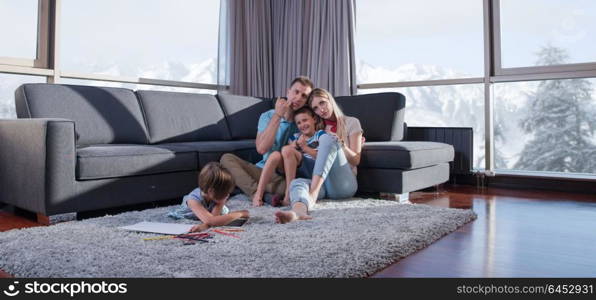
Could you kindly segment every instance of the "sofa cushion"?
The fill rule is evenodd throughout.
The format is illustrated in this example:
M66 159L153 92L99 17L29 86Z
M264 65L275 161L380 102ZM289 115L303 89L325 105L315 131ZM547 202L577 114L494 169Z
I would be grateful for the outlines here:
M404 125L405 97L399 93L377 93L364 95L336 97L338 104L346 115L358 118L362 126L364 135L367 141L399 141L403 139Z
M18 118L62 118L74 121L76 133L78 137L77 145L103 144L114 143L137 143L144 144L148 142L147 132L140 107L133 91L127 89L119 88L50 84L24 84L15 91L15 101Z
M414 191L429 187L433 185L444 183L449 180L449 171L450 167L447 162L427 167L407 170L395 169L365 168L358 169L358 190L361 192L374 192L395 193L400 194Z
M232 139L256 139L258 121L261 114L273 108L273 103L272 99L232 95L225 95L219 94L217 96L225 112Z
M249 139L245 140L225 141L195 142L178 143L166 144L168 145L198 152L199 162L199 169L209 162L215 161L219 161L221 157L224 153L232 153L246 160L251 162L260 160L263 157L257 153L254 139Z
M77 156L76 179L83 180L107 178L154 174L194 170L198 170L198 158L196 152L187 148L168 145L134 145L130 144L108 145L94 145L77 149Z
M146 119L149 135L150 143L179 142L195 141L226 140L230 140L229 131L225 119L223 110L214 95L157 91L150 91L138 90L137 94Z
M363 150L359 167L368 168L397 169L403 169L403 170L420 168L448 162L452 161L454 157L454 151L453 146L447 144L434 142L366 142L363 146Z

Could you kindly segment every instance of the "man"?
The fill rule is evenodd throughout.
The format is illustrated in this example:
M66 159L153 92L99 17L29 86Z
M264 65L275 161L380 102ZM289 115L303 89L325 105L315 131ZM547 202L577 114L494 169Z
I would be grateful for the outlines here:
M301 108L306 104L308 97L314 86L311 80L307 77L303 76L299 76L293 80L286 94L287 99L278 98L275 105L275 108L261 114L258 124L258 131L256 139L256 148L258 153L263 155L263 159L255 165L248 162L230 153L224 154L220 160L221 164L230 171L238 187L253 200L253 205L257 206L262 205L262 201L253 199L264 166L270 154L275 151L280 151L291 135L298 131L296 126L293 122L293 112ZM275 195L284 195L286 186L285 178L278 174L274 174L269 183L266 187L265 192Z

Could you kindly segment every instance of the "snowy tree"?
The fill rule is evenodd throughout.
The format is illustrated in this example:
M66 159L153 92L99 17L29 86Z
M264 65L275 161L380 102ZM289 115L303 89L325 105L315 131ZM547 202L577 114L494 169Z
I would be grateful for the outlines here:
M596 119L593 113L595 111L591 96L592 87L590 82L584 79L572 79L568 80L552 80L542 81L535 92L528 94L528 112L526 118L522 119L519 125L524 132L532 134L533 138L524 147L519 159L513 168L525 170L584 173L596 173L596 145L592 144L591 140L596 128ZM538 52L538 65L553 65L564 64L568 56L564 50L553 46L546 46Z

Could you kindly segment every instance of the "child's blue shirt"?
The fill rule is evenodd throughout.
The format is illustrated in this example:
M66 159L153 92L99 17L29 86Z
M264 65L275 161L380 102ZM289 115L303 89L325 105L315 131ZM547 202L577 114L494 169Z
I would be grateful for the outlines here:
M202 195L200 188L196 188L187 195L184 196L181 205L177 208L169 212L168 216L175 219L181 219L183 218L196 220L198 219L192 211L188 205L188 201L195 201L204 207L211 213L215 206L215 202L207 202ZM229 213L229 209L224 205L220 215L223 215Z
M324 130L319 130L314 133L312 137L311 137L307 140L307 144L310 148L317 149L319 144L319 138L326 133ZM302 133L298 132L300 133L296 133L289 138L288 141L291 142L298 140ZM310 155L306 153L303 153L304 156L310 159L315 159Z

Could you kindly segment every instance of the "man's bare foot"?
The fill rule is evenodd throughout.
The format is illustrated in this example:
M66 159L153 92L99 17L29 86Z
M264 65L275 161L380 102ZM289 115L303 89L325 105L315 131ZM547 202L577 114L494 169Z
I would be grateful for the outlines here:
M315 205L317 201L318 195L309 194L309 200L308 200L311 206L311 207Z
M290 201L288 196L286 196L281 202L281 206L288 206L290 205Z
M262 196L258 196L258 194L255 194L253 197L252 201L252 205L256 207L264 205L263 204Z

